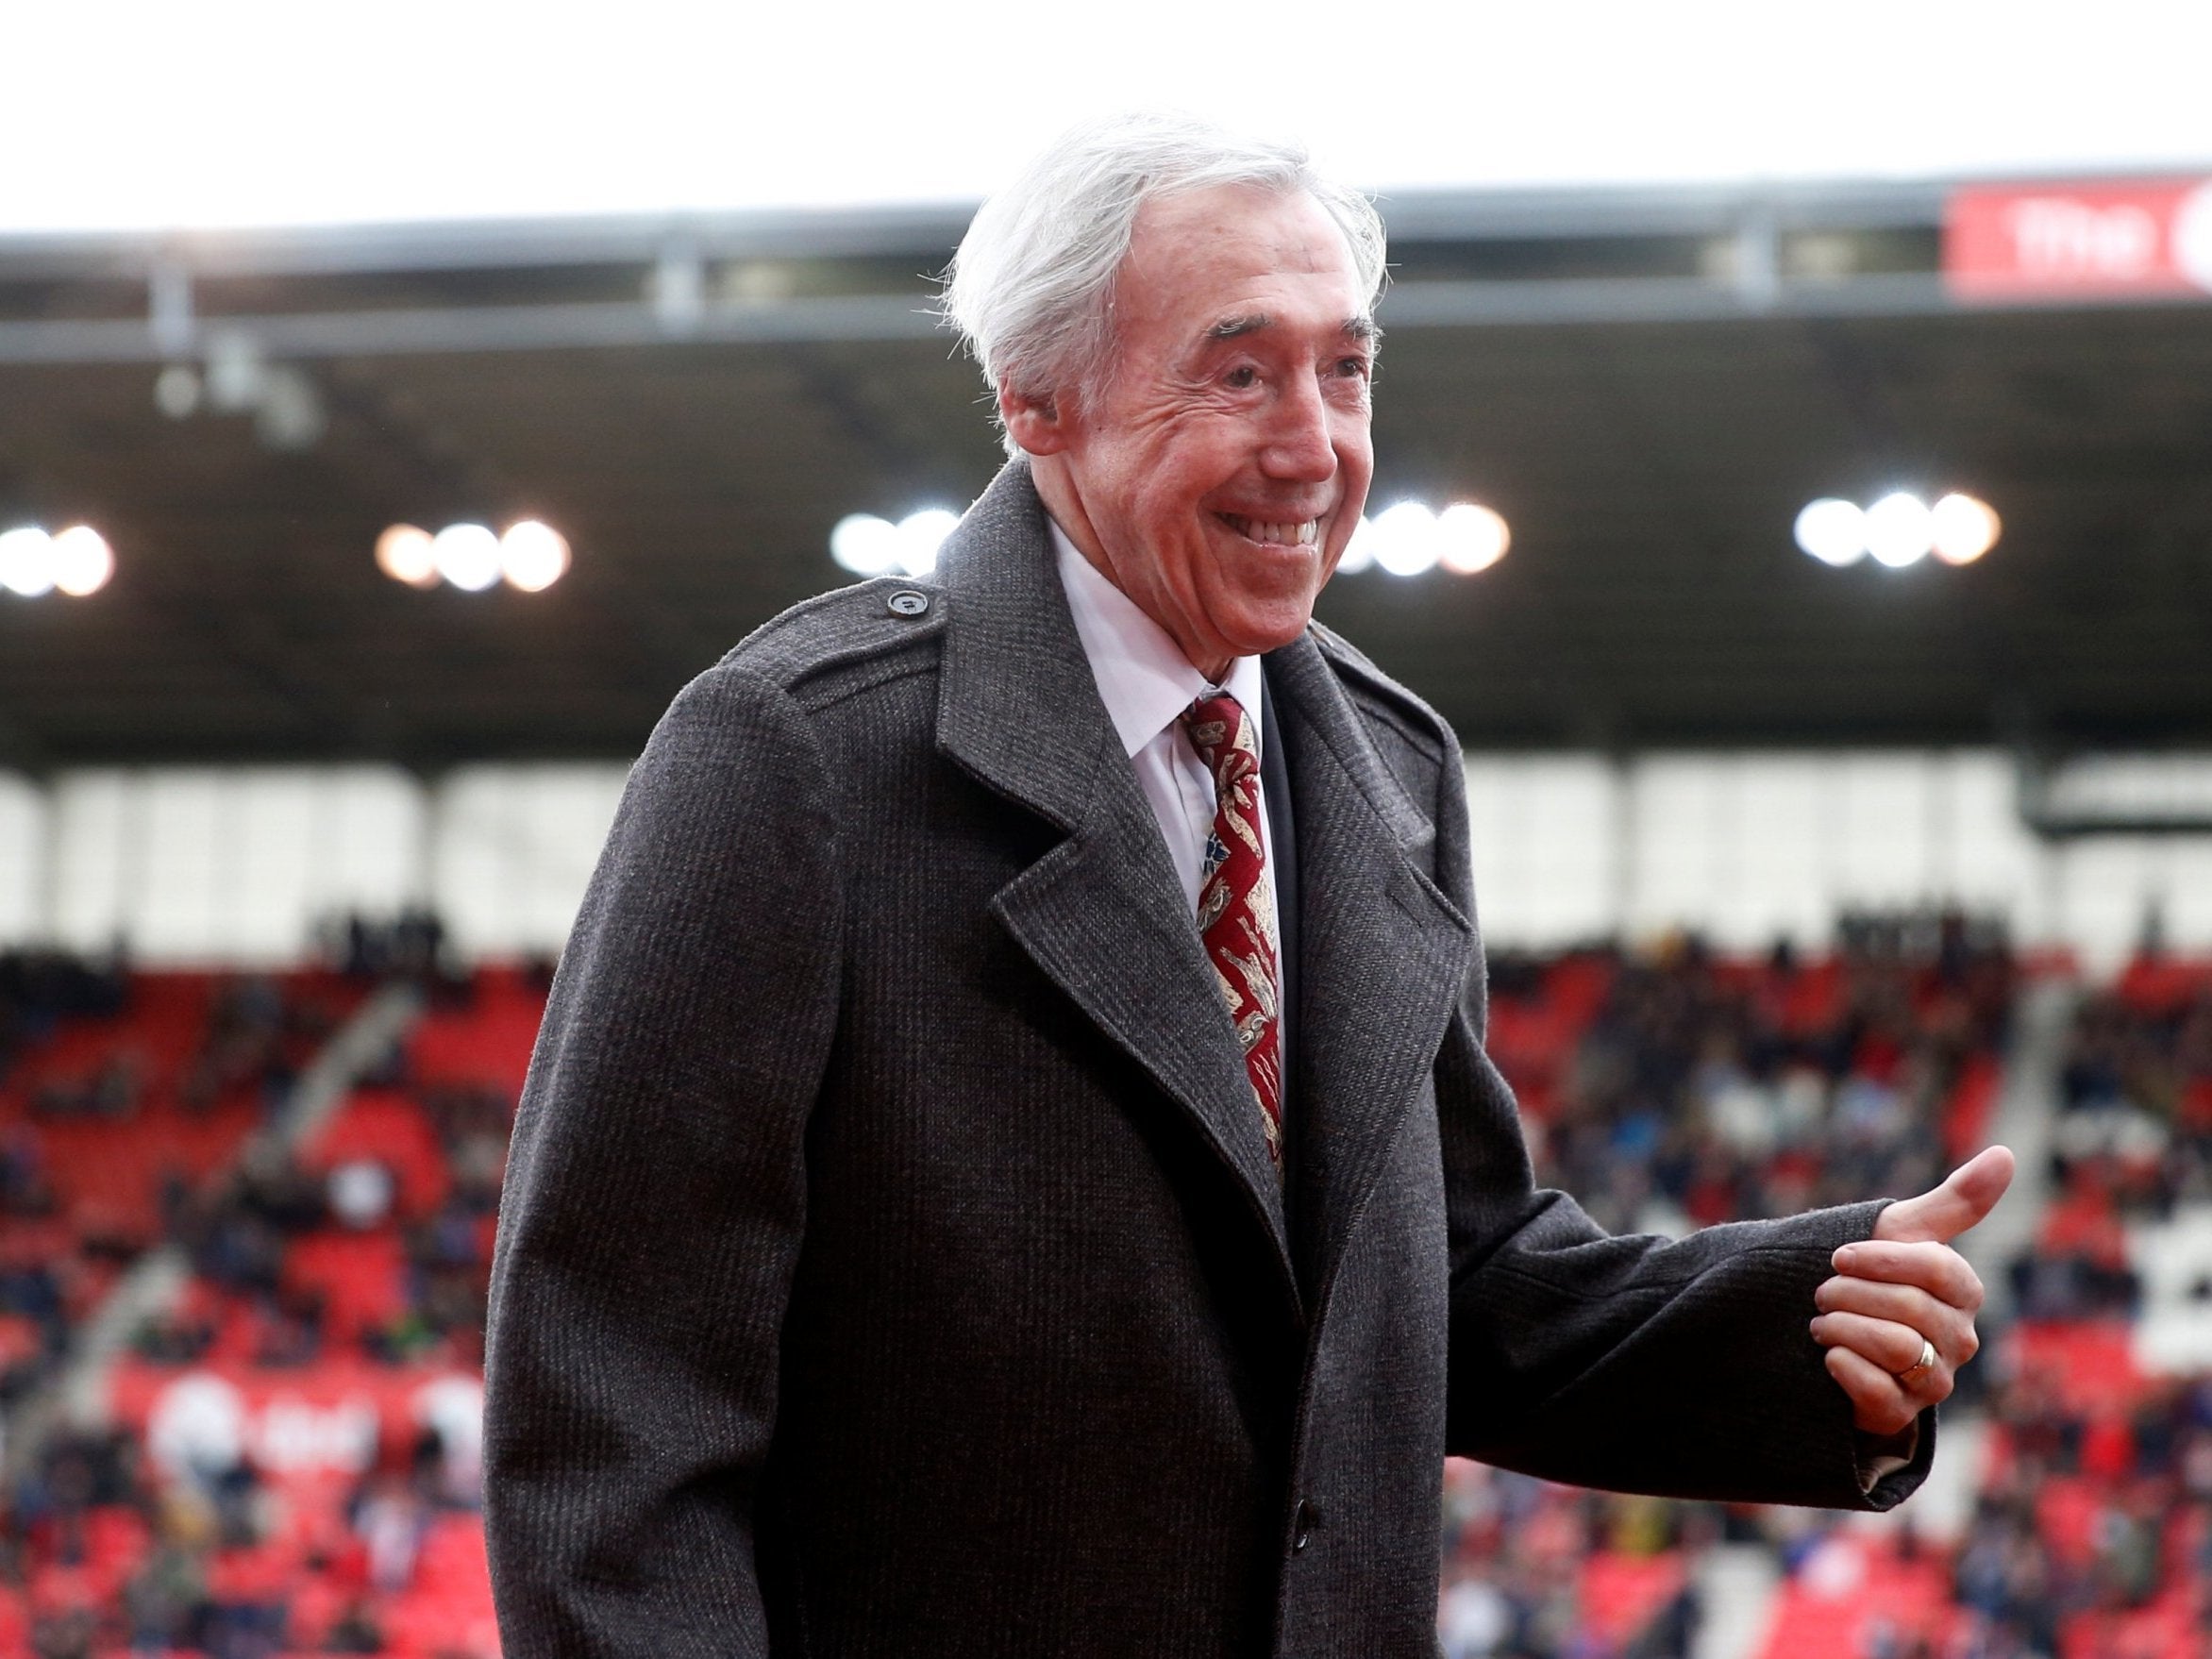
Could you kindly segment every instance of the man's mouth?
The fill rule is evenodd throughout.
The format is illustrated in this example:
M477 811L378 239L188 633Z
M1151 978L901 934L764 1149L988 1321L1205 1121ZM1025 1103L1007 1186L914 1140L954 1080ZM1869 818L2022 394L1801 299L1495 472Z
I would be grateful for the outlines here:
M1317 541L1319 519L1314 518L1298 521L1265 521L1225 512L1216 515L1230 528L1248 540L1265 545L1309 545Z

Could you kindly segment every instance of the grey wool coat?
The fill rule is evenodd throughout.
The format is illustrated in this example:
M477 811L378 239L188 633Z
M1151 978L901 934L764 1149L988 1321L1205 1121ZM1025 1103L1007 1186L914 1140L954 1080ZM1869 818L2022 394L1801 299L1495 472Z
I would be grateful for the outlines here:
M1665 1240L1603 1235L1567 1197L1534 1188L1512 1096L1488 1059L1459 747L1443 720L1320 626L1266 658L1278 832L1296 930L1284 1175L1270 1165L1235 1040L1156 826L1096 691L1059 585L1037 494L1017 460L964 518L930 581L877 580L810 600L762 628L679 695L638 762L558 977L515 1128L496 1250L488 1365L487 1516L500 1622L510 1655L1026 1659L1434 1654L1441 1458L1449 1451L1593 1486L1846 1507L1887 1507L1917 1485L1930 1454L1862 1496L1848 1405L1805 1328L1833 1247L1870 1232L1875 1203Z

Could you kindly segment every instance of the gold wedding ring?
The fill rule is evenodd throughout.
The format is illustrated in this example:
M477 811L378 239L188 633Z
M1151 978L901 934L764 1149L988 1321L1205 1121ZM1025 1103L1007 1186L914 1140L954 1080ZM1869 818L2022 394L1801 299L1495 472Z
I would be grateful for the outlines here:
M1894 1374L1901 1383L1908 1387L1915 1385L1934 1369L1938 1357L1931 1340L1923 1337L1921 1352L1918 1362L1904 1370Z

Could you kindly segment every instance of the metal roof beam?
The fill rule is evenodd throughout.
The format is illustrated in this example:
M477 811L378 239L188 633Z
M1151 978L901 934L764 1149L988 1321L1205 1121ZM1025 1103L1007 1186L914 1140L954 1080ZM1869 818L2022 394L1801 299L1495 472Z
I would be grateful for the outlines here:
M221 336L244 336L270 359L302 359L556 350L682 344L819 344L914 341L947 336L928 301L912 293L801 296L763 302L687 304L675 313L665 302L608 301L194 316L174 299L145 319L0 321L0 365L160 361L197 355ZM1519 280L1434 280L1403 282L1387 292L1381 317L1390 330L1517 326L1675 323L1787 316L1810 318L1905 317L1962 311L1934 273L1891 273L1842 278L1789 278L1753 265L1757 280L1673 276ZM2086 309L2055 299L2002 309L2060 312ZM2173 305L2170 295L2122 304Z

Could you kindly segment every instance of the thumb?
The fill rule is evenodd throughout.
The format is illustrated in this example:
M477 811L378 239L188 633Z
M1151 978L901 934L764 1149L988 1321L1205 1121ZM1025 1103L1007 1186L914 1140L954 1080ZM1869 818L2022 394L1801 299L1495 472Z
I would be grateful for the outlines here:
M1888 1205L1877 1218L1873 1238L1893 1242L1947 1242L1984 1220L2003 1196L2012 1181L2016 1160L2008 1148L1989 1147L1952 1173L1939 1186L1920 1196Z

